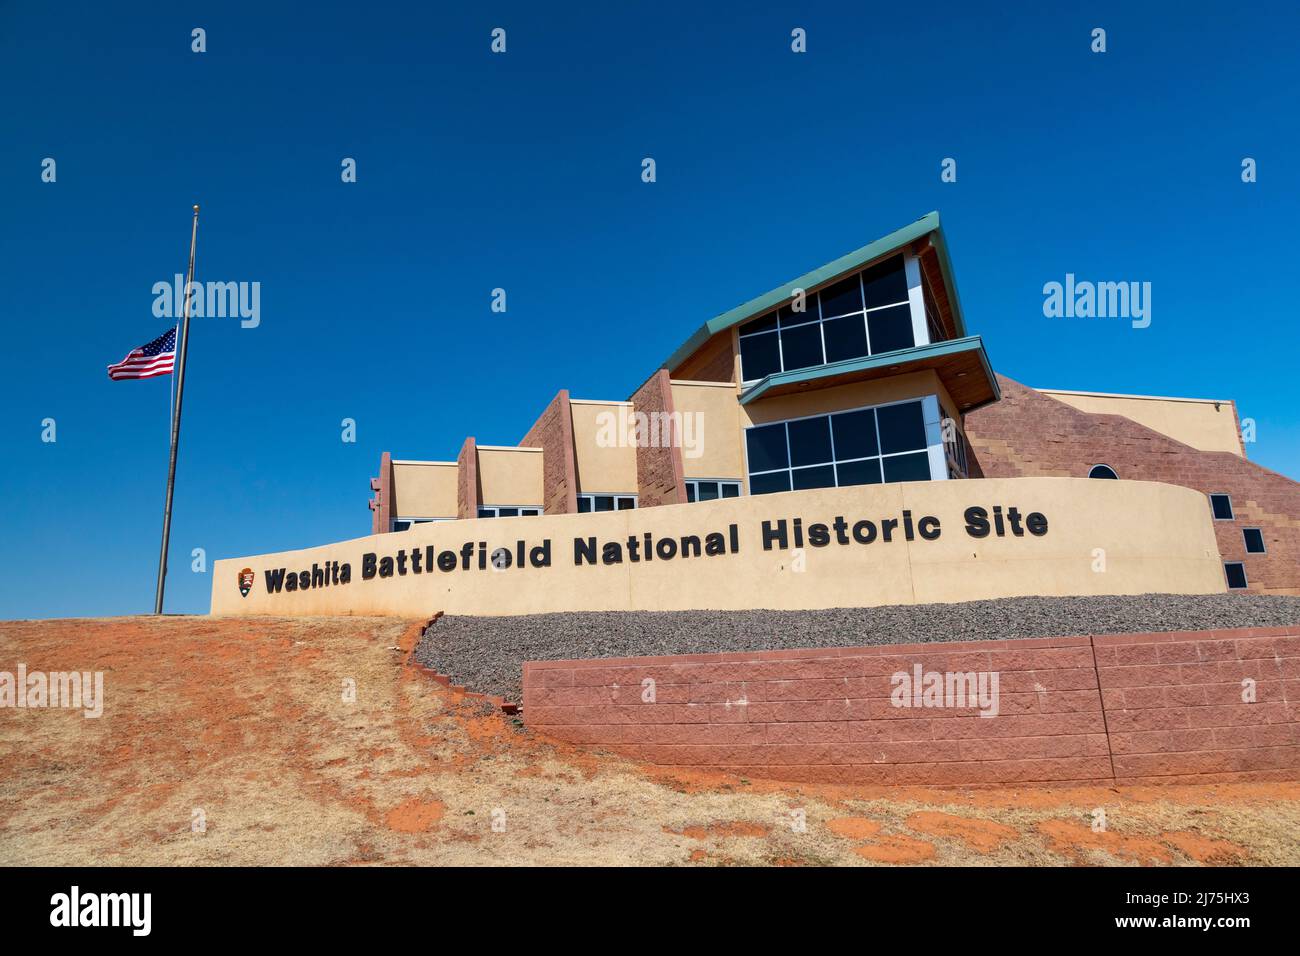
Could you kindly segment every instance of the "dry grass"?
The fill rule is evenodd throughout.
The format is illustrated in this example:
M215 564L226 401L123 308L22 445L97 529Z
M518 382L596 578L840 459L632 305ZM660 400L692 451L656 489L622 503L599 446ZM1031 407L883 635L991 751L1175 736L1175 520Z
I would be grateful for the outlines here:
M97 720L61 710L0 710L0 864L669 864L1091 864L1300 863L1300 784L1284 783L1131 788L956 790L802 787L720 777L668 777L613 756L587 754L534 737L403 666L418 629L395 619L131 619L0 623L0 670L103 670L106 687L105 715ZM1106 809L1107 831L1095 834L1090 826L1096 808ZM356 682L356 702L342 700L347 680ZM203 833L190 826L196 808L206 817ZM494 811L504 814L504 832L493 831Z

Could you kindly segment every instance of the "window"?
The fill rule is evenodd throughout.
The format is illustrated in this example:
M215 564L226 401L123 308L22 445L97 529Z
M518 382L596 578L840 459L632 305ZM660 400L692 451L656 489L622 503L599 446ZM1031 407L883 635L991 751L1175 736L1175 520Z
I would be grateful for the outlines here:
M1209 495L1213 513L1214 520L1234 520L1234 515L1230 495L1222 493L1213 493Z
M409 530L414 524L454 520L454 518L446 517L413 517L412 516L392 518L390 522L390 530L394 532Z
M1266 553L1265 545L1261 528L1244 528L1243 533L1246 553L1251 554L1259 554Z
M1097 464L1092 467L1088 474L1088 478L1099 479L1108 479L1117 480L1118 476L1112 467L1104 464Z
M1227 585L1229 589L1246 589L1248 586L1244 564L1241 562L1230 562L1224 564L1225 575L1227 580Z
M922 401L912 400L893 404L750 427L746 432L746 446L751 494L875 483L929 480L931 476Z
M946 340L947 336L942 324L929 281L922 272L923 299L925 310L930 343L936 343Z
M584 513L636 509L637 499L635 495L591 494L578 494L577 499L577 509L579 513Z
M968 445L964 435L957 427L956 421L945 416L941 423L942 433L944 437L944 449L950 477L957 478L967 478L969 473L968 454Z
M754 381L776 372L796 370L913 347L915 343L903 256L896 256L806 296L803 311L795 311L793 302L743 325L739 328L743 381Z
M535 506L479 506L477 516L479 518L525 516L539 516L542 512L542 508Z
M741 482L732 480L692 479L685 481L686 494L688 502L715 500L719 498L732 498L739 497L741 492Z

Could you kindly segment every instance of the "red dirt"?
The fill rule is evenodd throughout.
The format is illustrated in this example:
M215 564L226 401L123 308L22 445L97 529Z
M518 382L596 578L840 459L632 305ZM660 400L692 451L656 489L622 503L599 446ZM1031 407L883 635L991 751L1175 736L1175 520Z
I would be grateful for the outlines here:
M544 740L405 665L424 623L376 619L218 619L198 617L0 623L0 670L100 670L105 674L105 715L96 721L68 711L0 710L0 864L141 864L600 863L816 865L821 863L1300 864L1300 783L1254 782L1168 786L945 789L793 785L716 773L671 772ZM1110 832L1094 833L1086 821L1104 809ZM789 824L791 811L802 810L807 827L797 832ZM340 697L345 680L355 684L354 704ZM191 829L195 809L206 815L206 830Z

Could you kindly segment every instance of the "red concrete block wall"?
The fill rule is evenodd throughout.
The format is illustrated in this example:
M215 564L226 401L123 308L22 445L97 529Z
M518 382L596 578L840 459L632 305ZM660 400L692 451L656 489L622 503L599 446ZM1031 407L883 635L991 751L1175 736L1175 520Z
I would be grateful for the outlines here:
M1093 641L1116 776L1119 781L1203 781L1208 777L1295 777L1300 766L1300 628L1096 636Z
M1179 780L1195 776L1293 775L1300 766L1298 707L1300 696L1300 629L1062 638L524 663L524 719L533 730L568 742L618 752L649 764L803 782L953 785ZM918 664L923 672L998 674L997 715L981 716L979 706L899 706L893 674L914 675ZM1241 703L1241 678L1257 679L1257 703Z
M614 750L648 763L809 782L904 784L946 784L1112 779L1095 669L1087 637L764 652L611 660L531 662L524 664L524 714L528 726L562 740ZM997 672L999 716L982 718L977 707L901 707L891 700L893 673L913 674L918 663L924 672ZM654 680L655 703L642 702L645 680Z

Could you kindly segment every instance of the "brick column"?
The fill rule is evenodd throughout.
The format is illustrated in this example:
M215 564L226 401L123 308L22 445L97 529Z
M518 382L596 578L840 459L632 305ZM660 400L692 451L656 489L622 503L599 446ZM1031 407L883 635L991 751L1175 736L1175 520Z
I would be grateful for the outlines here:
M476 518L479 504L479 496L477 466L477 452L475 438L471 436L466 439L458 455L457 461L458 471L458 518Z
M638 508L685 502L684 465L679 435L670 430L667 436L661 434L665 429L651 426L646 429L652 438L658 431L660 440L657 446L639 442L636 450L638 493ZM661 421L674 422L674 408L669 371L662 367L649 378L631 398L635 414L646 414L648 423L654 422L657 414Z
M570 396L568 390L560 390L519 444L525 447L540 447L543 451L543 504L545 514L576 513L577 480Z

